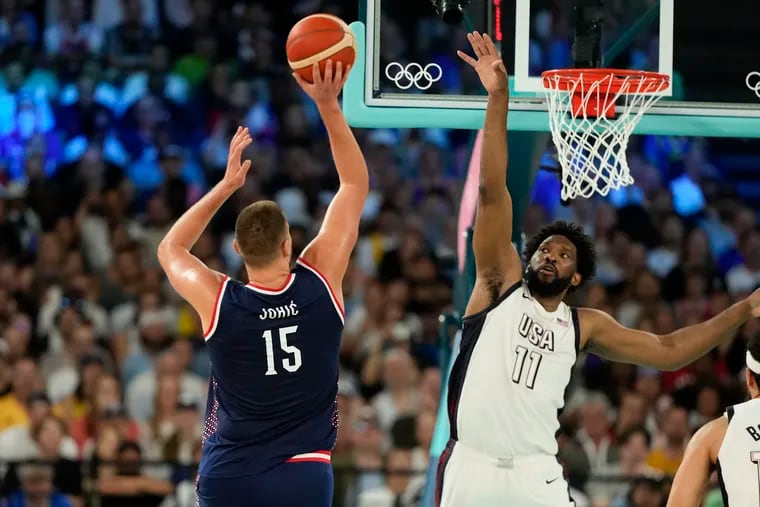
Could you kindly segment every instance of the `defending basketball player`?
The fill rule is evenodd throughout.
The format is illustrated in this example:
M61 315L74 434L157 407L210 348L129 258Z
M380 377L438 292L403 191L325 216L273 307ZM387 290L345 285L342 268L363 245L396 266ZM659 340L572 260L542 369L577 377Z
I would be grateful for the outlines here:
M488 93L482 148L479 198L474 227L473 243L476 267L476 282L465 312L460 351L450 375L448 402L451 438L440 459L437 488L440 505L447 507L490 506L555 507L572 505L561 467L556 459L558 419L573 366L581 347L608 359L670 370L689 364L732 335L747 319L760 314L758 292L706 322L660 336L624 327L604 312L586 308L571 308L563 302L566 294L577 289L594 277L595 255L592 240L576 225L561 221L546 226L525 245L525 270L512 243L512 200L506 187L508 90L506 69L490 38L477 33L467 35L475 57L459 52L459 56L476 71Z
M333 479L329 453L336 441L338 360L340 338L344 321L341 282L358 235L360 217L368 191L367 166L353 134L345 121L337 99L349 69L328 63L323 77L315 63L313 85L295 76L300 86L314 100L327 130L340 186L327 211L317 237L304 249L295 267L291 266L292 243L286 218L276 203L262 200L249 205L237 216L234 247L244 260L249 283L241 283L206 267L190 250L219 208L245 182L251 161L240 162L243 151L252 141L247 129L239 128L231 141L225 177L175 223L158 248L159 260L173 287L195 308L201 319L211 363L211 377L197 489L201 507L299 507L304 505L327 507L332 503Z
M717 470L724 505L734 507L754 507L760 504L760 334L755 334L750 339L747 347L745 380L750 400L740 404L728 407L724 415L706 424L695 433L686 450L684 458L676 474L668 502L668 507L697 507L702 505L704 489L713 470Z

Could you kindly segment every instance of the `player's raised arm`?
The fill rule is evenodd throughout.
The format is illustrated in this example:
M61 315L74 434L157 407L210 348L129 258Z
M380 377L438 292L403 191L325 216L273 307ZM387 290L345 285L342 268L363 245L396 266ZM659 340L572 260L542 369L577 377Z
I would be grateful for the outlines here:
M691 363L731 337L738 328L751 318L760 316L760 289L749 297L735 304L707 321L680 329L668 334L660 335L624 327L604 312L588 309L580 309L582 342L592 352L611 360L655 367L662 370L675 370Z
M344 84L350 68L342 68L340 61L334 66L330 60L326 65L324 76L320 75L319 67L316 63L313 70L314 84L308 83L295 73L294 78L304 90L315 102L328 133L332 153L340 181L339 189L329 206L317 237L308 245L302 254L302 258L319 270L329 281L338 298L342 303L342 281L352 251L358 238L358 230L362 213L369 190L369 179L366 161L350 128L346 122L338 101L338 96Z
M713 465L717 460L717 454L728 426L728 422L725 415L706 424L695 433L688 445L683 459L675 476L668 501L667 507L699 507L702 503L704 488L708 481Z
M224 275L209 268L190 252L214 215L228 198L243 185L250 165L250 161L241 162L241 153L252 141L247 128L239 128L230 144L227 167L223 179L202 198L183 214L172 227L158 246L158 259L171 284L178 293L193 306L200 316L204 330L210 328L216 299Z
M474 32L467 35L474 53L474 58L460 51L457 55L475 70L488 94L488 99L483 134L478 202L473 233L473 245L476 268L476 284L466 310L466 315L472 315L488 307L511 285L522 278L522 270L519 257L511 242L513 213L511 197L506 186L506 178L508 161L507 148L508 81L506 69L502 60L489 36Z

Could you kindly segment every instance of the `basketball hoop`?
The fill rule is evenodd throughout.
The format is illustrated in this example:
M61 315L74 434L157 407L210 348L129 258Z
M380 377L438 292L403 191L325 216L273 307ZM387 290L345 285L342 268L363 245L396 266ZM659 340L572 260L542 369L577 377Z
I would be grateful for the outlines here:
M590 68L552 70L542 73L542 81L547 100L552 137L562 170L562 200L569 200L579 196L589 198L595 193L606 195L610 190L633 184L626 157L628 141L633 130L645 112L659 99L670 84L670 77L661 73L627 70Z

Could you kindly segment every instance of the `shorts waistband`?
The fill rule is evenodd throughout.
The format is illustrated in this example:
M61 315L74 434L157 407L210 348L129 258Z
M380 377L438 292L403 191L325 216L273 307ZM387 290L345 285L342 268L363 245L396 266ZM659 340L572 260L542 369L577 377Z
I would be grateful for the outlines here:
M483 452L458 441L451 441L456 452L478 461L492 465L499 468L514 468L517 466L526 466L534 464L554 464L558 463L556 456L546 454L514 455L495 456Z
M290 458L286 460L286 463L307 462L320 462L330 464L331 462L331 451L323 450L315 451L310 453L306 453L295 455Z

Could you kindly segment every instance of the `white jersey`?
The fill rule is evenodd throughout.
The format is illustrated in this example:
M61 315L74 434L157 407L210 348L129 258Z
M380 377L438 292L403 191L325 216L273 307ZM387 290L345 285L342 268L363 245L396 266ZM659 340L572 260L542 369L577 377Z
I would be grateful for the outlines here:
M451 372L449 384L448 404L452 439L488 455L498 457L516 457L543 454L554 456L558 453L556 434L559 429L558 415L564 405L564 396L578 352L580 333L577 311L562 303L553 313L545 310L523 283L516 283L492 305L483 311L464 319L460 352Z
M743 403L727 408L726 415L729 423L718 453L717 468L720 486L723 496L725 507L757 507L760 503L760 399L753 399Z

